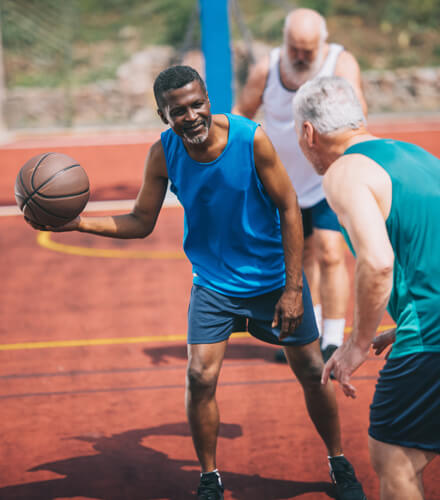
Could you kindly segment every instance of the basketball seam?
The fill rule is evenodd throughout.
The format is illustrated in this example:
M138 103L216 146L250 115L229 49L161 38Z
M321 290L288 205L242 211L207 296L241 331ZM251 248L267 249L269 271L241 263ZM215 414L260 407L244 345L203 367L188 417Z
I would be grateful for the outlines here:
M51 152L44 154L40 159L35 166L30 179L31 188L35 190L34 182L34 177L36 172L38 168L41 164L49 155L54 154Z
M51 212L39 204L35 199L29 197L29 201L32 201L37 207L48 215L59 218L68 221L72 219L69 217L64 216ZM23 207L27 206L33 214L34 214L34 213L31 207L27 202ZM36 218L36 222L38 223L38 218ZM35 219L35 214L34 216Z
M86 193L90 190L88 189L86 189L80 192L64 195L47 195L40 193L37 191L34 193L33 194L37 193L41 198L48 199L59 199L68 198L81 195Z
M40 185L36 189L33 185L33 181L31 179L31 185L34 190L31 194L27 194L27 198L25 200L24 204L25 204L31 199L34 194L38 192L38 190L45 186L47 184L51 181L58 175L72 168L78 167L81 165L77 164L73 164L73 165L68 166L57 172L47 179Z

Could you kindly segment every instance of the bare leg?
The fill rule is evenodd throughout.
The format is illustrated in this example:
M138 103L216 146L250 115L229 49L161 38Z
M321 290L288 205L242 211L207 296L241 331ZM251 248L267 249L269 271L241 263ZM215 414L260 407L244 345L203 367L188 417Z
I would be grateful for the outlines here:
M304 245L303 266L304 270L311 294L313 305L321 304L320 289L320 270L316 256L316 253L314 249L315 241L313 234L304 239Z
M349 293L349 278L345 260L345 243L342 234L337 231L318 229L314 228L314 233L315 253L319 264L320 276L320 283L319 288L322 307L323 318L336 319L345 318Z
M428 463L436 457L437 453L411 448L407 448L378 441L369 436L369 443L370 455L373 467L378 475L380 482L380 500L424 500L423 481L423 471Z
M291 367L302 386L309 415L327 448L329 456L335 456L342 453L340 426L337 404L332 382L329 382L325 385L321 384L321 375L323 368L323 362L318 339L310 344L302 346L289 346L285 347L286 356Z
M227 341L213 344L198 344L188 345L188 359L186 389L186 409L195 449L201 465L202 472L209 472L216 469L216 449L219 426L219 413L215 395L218 378L226 347Z

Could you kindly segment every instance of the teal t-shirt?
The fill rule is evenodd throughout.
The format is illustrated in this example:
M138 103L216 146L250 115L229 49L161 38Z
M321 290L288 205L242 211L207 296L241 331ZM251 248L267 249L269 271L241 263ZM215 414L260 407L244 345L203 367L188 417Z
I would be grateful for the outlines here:
M387 172L392 182L392 203L390 213L386 221L387 232L395 255L393 278L393 287L387 309L397 325L396 338L390 357L394 358L418 352L440 352L440 160L423 149L413 144L387 139L379 139L359 143L348 148L344 154L362 154L373 160ZM351 247L346 230L343 233Z

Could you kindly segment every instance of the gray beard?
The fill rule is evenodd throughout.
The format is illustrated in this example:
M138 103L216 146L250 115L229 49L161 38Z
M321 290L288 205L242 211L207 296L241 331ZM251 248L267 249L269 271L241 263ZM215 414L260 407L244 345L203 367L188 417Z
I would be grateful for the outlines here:
M209 128L205 127L203 131L198 134L198 135L193 137L189 137L185 134L184 133L185 142L190 143L188 144L196 145L201 144L206 141L207 138L209 133Z
M321 68L323 60L323 49L321 48L315 61L311 64L309 68L303 70L299 70L294 67L291 62L287 57L284 50L281 51L280 62L280 66L283 76L286 80L287 86L294 88L298 88L305 83L315 77Z

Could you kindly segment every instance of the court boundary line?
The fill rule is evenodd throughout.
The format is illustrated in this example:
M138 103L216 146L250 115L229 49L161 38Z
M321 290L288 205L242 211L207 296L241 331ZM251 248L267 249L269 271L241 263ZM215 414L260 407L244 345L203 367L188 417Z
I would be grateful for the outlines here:
M177 251L167 251L127 250L103 248L89 247L70 245L51 240L51 232L40 231L37 236L37 243L42 247L59 253L87 257L108 258L131 259L171 260L179 260L186 259L185 253L181 250Z
M146 343L165 343L186 341L188 335L184 334L178 334L174 335L145 336L133 337L122 337L94 339L84 339L45 341L23 342L4 344L0 344L0 351L23 350L51 348L79 347L88 346L119 345L123 344ZM230 336L233 338L252 338L251 334L243 332L235 332ZM382 325L377 330L379 333L394 327L396 325ZM346 327L343 333L351 333L353 327Z
M0 395L0 400L25 398L34 397L44 397L63 396L82 395L102 393L127 392L138 391L148 391L177 389L181 390L185 388L185 383L178 384L161 385L145 386L119 387L107 387L96 389L80 389L69 391L40 392L26 393L4 394ZM287 384L291 383L295 384L299 381L293 376L288 379L266 379L258 380L252 379L250 380L219 382L218 387L229 387L249 385ZM351 377L351 381L370 380L377 380L378 374L372 375L363 375Z

